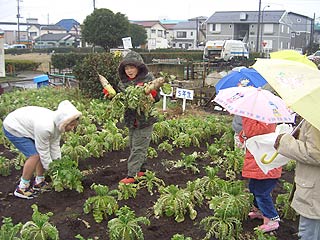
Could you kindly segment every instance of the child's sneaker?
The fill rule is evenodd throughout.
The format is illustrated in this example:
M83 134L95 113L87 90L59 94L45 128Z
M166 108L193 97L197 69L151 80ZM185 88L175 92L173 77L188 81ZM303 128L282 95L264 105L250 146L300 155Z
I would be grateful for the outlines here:
M263 219L263 217L262 213L258 210L254 211L249 212L249 214L248 215L251 220L256 219Z
M52 189L50 184L48 182L44 181L41 182L33 185L33 190L37 192L47 192L52 190L50 189Z
M35 194L32 188L29 187L24 189L23 188L19 188L19 185L14 192L14 196L25 199L33 199L35 196Z
M137 177L141 177L145 175L145 172L143 171L141 171L137 173Z
M265 223L264 224L259 226L258 229L265 233L277 230L279 227L279 221L274 221L270 220L269 222Z
M121 183L128 184L132 184L136 183L136 182L135 178L131 177L127 177L123 179L119 182Z

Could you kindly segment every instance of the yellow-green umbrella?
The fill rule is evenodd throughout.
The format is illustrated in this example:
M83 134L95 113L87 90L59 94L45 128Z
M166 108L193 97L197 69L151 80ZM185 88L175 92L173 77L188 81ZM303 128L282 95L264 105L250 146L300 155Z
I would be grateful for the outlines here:
M315 63L308 59L306 55L303 55L294 50L283 50L279 51L270 53L270 58L273 59L281 59L295 61L303 63L315 68L318 69Z
M320 130L320 113L319 109L320 91L320 71L312 66L297 61L278 59L272 58L274 59L258 59L252 67L256 69L267 81L286 103L289 108L296 112L315 127Z

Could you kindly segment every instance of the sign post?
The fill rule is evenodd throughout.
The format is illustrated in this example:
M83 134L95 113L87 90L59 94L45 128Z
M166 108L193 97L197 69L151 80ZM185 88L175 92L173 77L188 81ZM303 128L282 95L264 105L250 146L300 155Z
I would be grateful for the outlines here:
M160 95L164 96L163 97L163 112L166 112L166 105L167 105L166 103L167 97L172 97L173 95L173 89L171 86L171 92L169 94L165 94L162 90L162 88L160 88Z
M194 92L194 90L183 89L181 88L176 88L176 97L178 98L182 98L183 100L183 104L182 108L183 112L185 112L186 104L186 100L193 100Z

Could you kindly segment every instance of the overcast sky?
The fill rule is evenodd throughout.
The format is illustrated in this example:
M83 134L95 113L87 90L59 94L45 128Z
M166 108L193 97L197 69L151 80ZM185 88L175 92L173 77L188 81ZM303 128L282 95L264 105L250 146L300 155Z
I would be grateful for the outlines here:
M156 1L152 0L95 0L95 4L96 8L107 8L113 11L114 13L119 12L126 15L129 20L159 20L163 19L174 20L186 20L190 18L201 16L210 17L215 11L238 11L245 10L258 11L259 4L259 0L160 0ZM62 19L72 18L82 23L86 16L92 14L94 0L19 0L20 10L21 22L26 22L26 18L38 18L40 24L55 23ZM286 10L311 17L315 14L318 21L320 20L320 0L262 0L261 8L267 10ZM17 8L18 5L17 0L0 0L0 22L8 21L12 22L16 22Z

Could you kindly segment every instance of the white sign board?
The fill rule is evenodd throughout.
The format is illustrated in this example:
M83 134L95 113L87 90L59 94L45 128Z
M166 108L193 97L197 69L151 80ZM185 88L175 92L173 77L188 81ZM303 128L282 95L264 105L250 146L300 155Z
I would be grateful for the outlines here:
M194 92L194 90L183 89L181 88L176 88L176 97L179 98L183 98L189 100L193 100Z
M124 49L128 49L132 48L132 42L131 37L124 37L126 38L122 38L123 44Z
M182 109L184 113L186 106L186 100L193 100L194 92L194 90L183 89L181 88L176 88L176 98L182 98L183 100L183 104Z

